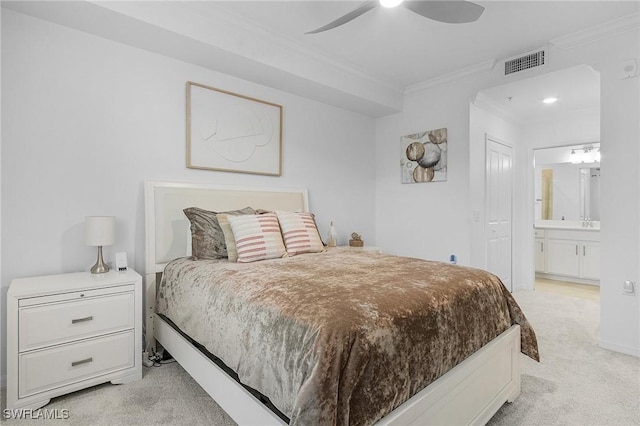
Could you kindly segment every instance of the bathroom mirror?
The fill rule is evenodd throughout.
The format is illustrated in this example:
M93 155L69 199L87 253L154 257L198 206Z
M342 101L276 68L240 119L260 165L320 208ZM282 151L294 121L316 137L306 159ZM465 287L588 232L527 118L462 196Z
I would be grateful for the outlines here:
M535 220L556 220L579 221L588 218L594 221L600 221L600 170L599 143L591 143L582 145L548 148L534 150L535 172Z

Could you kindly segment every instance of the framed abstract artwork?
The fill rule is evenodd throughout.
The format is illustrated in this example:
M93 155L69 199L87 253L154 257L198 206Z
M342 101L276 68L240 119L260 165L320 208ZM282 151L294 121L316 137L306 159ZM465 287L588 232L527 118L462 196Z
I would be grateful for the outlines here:
M442 128L409 135L400 137L401 145L401 183L417 183L447 181L447 151L448 145L446 128Z
M281 176L282 106L272 103L193 82L187 82L186 91L186 99L187 151L186 160L188 168L237 172L277 176Z

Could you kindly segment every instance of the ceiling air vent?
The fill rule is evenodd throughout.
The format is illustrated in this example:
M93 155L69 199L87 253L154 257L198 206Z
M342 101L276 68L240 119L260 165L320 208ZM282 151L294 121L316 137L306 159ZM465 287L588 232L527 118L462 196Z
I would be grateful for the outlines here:
M505 75L507 75L536 67L541 66L545 64L545 51L541 50L533 53L529 54L509 60L505 61Z

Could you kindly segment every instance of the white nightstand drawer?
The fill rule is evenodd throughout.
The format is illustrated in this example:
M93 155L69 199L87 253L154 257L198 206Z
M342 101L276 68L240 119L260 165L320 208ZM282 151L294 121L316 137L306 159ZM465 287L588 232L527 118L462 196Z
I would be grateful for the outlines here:
M52 348L21 354L19 358L19 397L22 398L34 394L134 366L134 331L130 331L87 340L71 344L58 346Z
M25 307L19 309L19 348L21 352L55 344L65 343L74 340L96 336L102 334L126 330L134 328L135 311L134 306L135 300L134 291L122 293L105 296L82 299L71 301Z

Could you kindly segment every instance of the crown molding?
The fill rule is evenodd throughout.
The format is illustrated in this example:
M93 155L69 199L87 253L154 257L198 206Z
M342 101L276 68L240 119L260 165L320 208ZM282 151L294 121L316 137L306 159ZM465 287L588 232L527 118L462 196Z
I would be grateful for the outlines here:
M588 29L579 31L550 40L550 43L557 47L565 49L570 49L622 34L626 32L636 30L640 28L640 13L635 13L630 15L604 23L596 25Z
M210 9L194 2L165 2L84 0L86 1L2 1L2 7L23 14L195 65L240 79L373 117L388 115L402 110L403 88L390 85L347 66L342 66L319 52L305 51L282 44L273 30L252 27L251 23L239 22L217 12L218 5Z
M434 78L406 87L404 93L405 95L412 94L436 86L461 79L470 75L491 70L495 64L495 59L491 59L477 64L435 77Z

